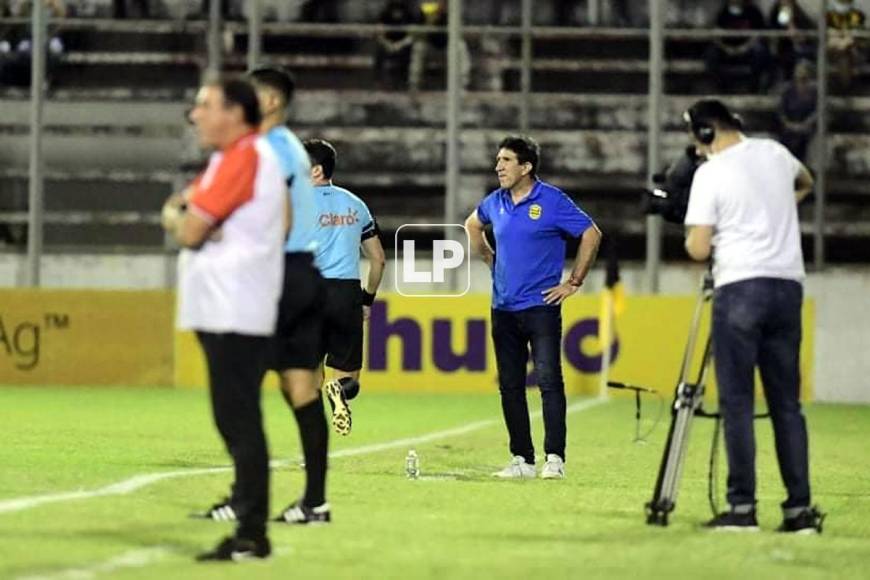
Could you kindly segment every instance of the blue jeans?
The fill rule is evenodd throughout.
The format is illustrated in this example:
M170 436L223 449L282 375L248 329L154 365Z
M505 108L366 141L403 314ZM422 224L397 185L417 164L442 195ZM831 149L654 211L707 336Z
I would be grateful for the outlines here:
M538 306L519 311L492 310L492 335L495 349L502 408L510 440L510 451L513 456L523 456L528 464L534 464L535 457L530 428L530 421L526 396L526 381L529 345L542 398L545 433L545 453L558 455L565 460L566 418L566 400L560 360L562 328L560 306Z
M788 494L782 508L789 510L810 506L810 491L808 470L808 441L806 425L799 400L800 375L799 368L803 290L799 282L784 279L758 278L725 285L715 290L713 308L713 344L720 408L723 419L729 470L727 500L731 506L747 506L756 504L756 488L754 422L754 369L758 366L773 427L780 472Z

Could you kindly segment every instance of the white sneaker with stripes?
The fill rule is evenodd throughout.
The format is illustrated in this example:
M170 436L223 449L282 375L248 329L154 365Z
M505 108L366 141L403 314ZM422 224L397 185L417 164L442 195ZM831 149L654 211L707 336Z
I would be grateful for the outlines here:
M301 500L287 507L274 521L283 523L294 524L325 524L331 522L331 515L329 503L324 503L319 506L311 508L304 505Z
M191 517L198 519L208 519L216 521L223 521L228 522L237 521L237 516L230 502L229 498L225 498L225 499L215 504L206 511L192 514Z

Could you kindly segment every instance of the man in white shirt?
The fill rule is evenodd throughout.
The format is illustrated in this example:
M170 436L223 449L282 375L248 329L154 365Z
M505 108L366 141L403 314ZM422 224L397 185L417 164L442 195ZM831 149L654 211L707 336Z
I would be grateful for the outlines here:
M163 225L183 247L179 260L178 328L196 331L207 360L214 421L235 464L234 505L238 522L236 534L223 540L214 550L201 554L198 559L232 561L244 558L266 558L272 549L266 535L269 495L269 461L260 406L260 388L267 366L268 343L275 330L283 273L283 246L288 219L286 186L282 170L271 148L256 132L262 118L255 89L243 80L207 82L199 91L190 116L203 146L215 149L207 168L183 193L170 197L163 209Z
M754 371L759 368L774 430L778 460L788 496L782 505L784 516L779 532L820 533L823 516L810 503L807 432L799 398L800 379L799 362L804 271L797 205L811 190L814 182L808 170L780 144L772 140L748 138L741 133L742 123L721 101L707 99L697 102L684 114L699 154L708 158L694 176L686 219L687 232L686 249L692 258L701 261L713 256L714 295L713 310L713 343L720 409L723 418L729 469L727 500L732 508L706 524L710 528L734 530L757 530L754 425Z

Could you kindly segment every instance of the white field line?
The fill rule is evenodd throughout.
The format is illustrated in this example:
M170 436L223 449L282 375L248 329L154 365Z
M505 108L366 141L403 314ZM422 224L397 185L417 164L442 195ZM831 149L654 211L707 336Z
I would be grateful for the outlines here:
M84 490L16 498L0 501L0 514L21 511L47 504L115 495L125 495L150 485L164 480L232 471L230 466L182 470L137 475L123 481L89 491ZM330 453L331 458L351 457L376 453L463 435L501 423L501 419L488 419L467 424L459 427L433 432L427 434L341 450ZM569 414L583 411L607 402L602 399L589 399L572 404L566 409ZM289 461L272 461L272 468L289 465ZM543 413L539 410L532 414L533 419L540 419Z
M160 547L130 550L103 562L89 566L67 569L41 575L22 576L17 580L90 580L102 574L111 574L124 569L139 568L149 566L164 558L171 552L167 549Z

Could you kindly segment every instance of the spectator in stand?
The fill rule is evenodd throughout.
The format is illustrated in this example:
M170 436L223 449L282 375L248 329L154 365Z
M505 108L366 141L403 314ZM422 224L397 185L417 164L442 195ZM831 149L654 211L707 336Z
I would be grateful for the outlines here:
M799 60L814 60L816 50L814 42L806 35L806 31L814 29L816 25L796 0L777 0L772 7L769 16L769 25L772 30L788 31L789 37L776 39L775 46L776 58L783 81L790 81L793 76L795 65Z
M717 88L720 92L734 83L735 77L727 68L733 65L749 65L752 74L751 89L755 92L766 91L770 84L771 57L768 47L762 38L751 37L741 37L719 38L706 50L705 59L708 73L712 76ZM766 26L763 14L753 0L726 0L715 21L715 28L730 31L764 30Z
M794 79L786 85L781 97L779 114L780 128L779 140L799 160L806 162L808 149L816 130L817 108L817 85L813 82L814 76L814 67L807 61L801 61L794 67Z
M32 43L30 26L24 28L11 29L4 33L0 40L0 85L6 85L26 87L31 84ZM48 37L46 67L46 78L50 85L53 73L64 52L64 44L55 25L50 24L48 30ZM21 0L17 2L9 2L11 16L18 18L29 18L32 14L32 4L30 0ZM63 0L42 0L46 6L48 15L52 18L63 18L68 14Z
M391 89L395 89L406 86L408 81L408 70L414 38L411 34L405 31L387 31L377 37L377 43L375 59L376 78L381 85ZM410 5L408 0L389 0L377 19L381 24L389 26L409 25L418 23L417 13Z
M841 90L848 90L851 86L854 74L854 69L861 57L861 49L860 42L853 36L853 32L864 28L866 18L864 12L854 6L853 0L833 0L827 13L826 17L829 34L827 46L831 64L836 74L836 78Z
M433 53L446 63L446 56L448 44L447 30L419 35L414 41L412 48L409 75L409 88L413 94L419 91L429 59ZM425 25L439 27L446 29L447 23L447 0L423 0L420 4L420 22ZM467 44L461 39L459 64L461 68L462 86L467 87L470 80L471 67Z

